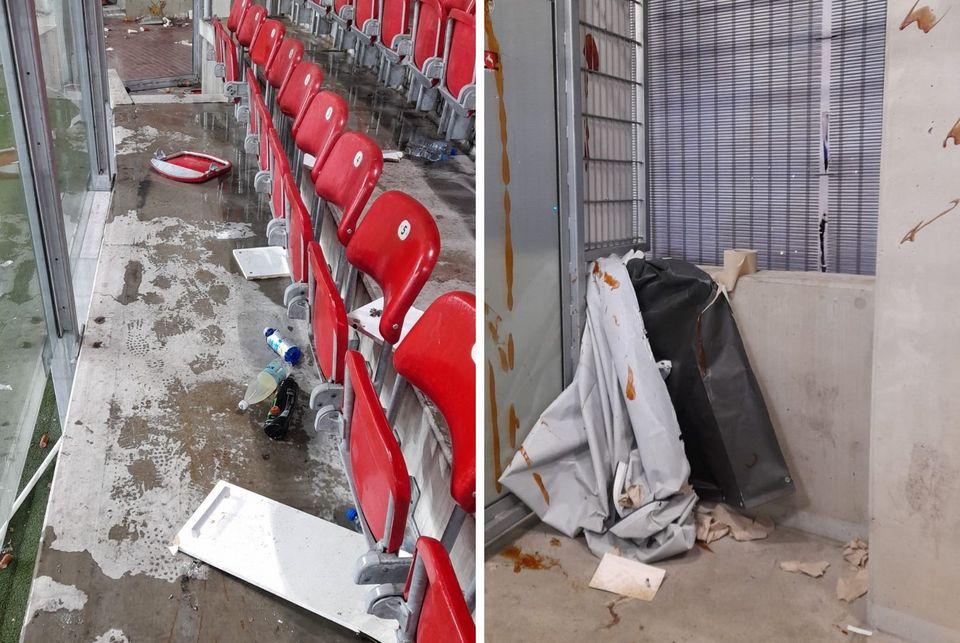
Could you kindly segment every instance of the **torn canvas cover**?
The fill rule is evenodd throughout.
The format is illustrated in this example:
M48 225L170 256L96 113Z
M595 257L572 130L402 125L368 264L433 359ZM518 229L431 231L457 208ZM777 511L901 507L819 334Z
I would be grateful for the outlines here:
M697 498L687 483L690 471L674 409L651 349L624 261L614 256L594 262L588 279L586 317L579 361L574 380L540 416L499 481L534 510L543 521L571 537L584 530L590 549L599 556L609 551L647 563L688 551L695 541L694 506Z

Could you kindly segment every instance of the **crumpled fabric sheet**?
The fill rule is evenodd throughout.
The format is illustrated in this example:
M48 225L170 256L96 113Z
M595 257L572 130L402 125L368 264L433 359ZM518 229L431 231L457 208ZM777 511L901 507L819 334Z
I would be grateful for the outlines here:
M589 274L585 328L581 343L580 359L573 381L542 414L499 480L546 523L573 538L583 531L590 548L597 557L609 552L648 563L683 553L693 547L696 534L694 512L697 497L687 483L690 473L675 412L649 343L624 260L614 256L596 261Z

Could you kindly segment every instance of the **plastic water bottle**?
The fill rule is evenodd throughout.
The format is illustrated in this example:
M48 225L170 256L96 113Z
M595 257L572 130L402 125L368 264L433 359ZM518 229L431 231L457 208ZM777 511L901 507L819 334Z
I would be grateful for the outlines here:
M353 506L346 511L346 518L353 524L356 531L362 534L362 526L359 519L359 515L357 511Z
M247 410L252 404L258 403L268 398L277 388L279 384L286 376L286 370L283 364L280 360L273 360L262 370L257 375L251 382L238 406L243 411Z
M278 330L269 327L264 329L264 333L268 346L283 359L290 364L295 365L300 361L302 354L301 350L281 336Z

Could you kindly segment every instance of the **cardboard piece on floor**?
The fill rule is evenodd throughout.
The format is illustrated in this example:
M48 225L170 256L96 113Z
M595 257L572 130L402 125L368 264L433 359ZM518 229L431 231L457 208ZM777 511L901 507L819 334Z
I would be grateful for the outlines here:
M246 280L252 280L290 276L287 260L287 249L277 246L269 246L265 247L233 249L233 255Z
M397 622L377 618L364 612L370 587L354 584L354 567L358 558L368 550L362 534L336 525L221 480L217 484L175 537L171 549L175 554L178 550L353 631L383 642L396 640Z
M660 587L665 575L665 570L606 552L603 557L589 584L590 587L646 601L652 601Z
M350 325L374 340L378 344L383 344L383 339L379 329L380 319L384 305L384 301L381 297L349 313L347 317ZM408 332L423 315L423 311L411 306L405 316L400 338L396 345L399 346Z
M801 573L816 578L823 576L830 563L826 561L807 562L801 561L784 561L779 564L781 570L793 573Z

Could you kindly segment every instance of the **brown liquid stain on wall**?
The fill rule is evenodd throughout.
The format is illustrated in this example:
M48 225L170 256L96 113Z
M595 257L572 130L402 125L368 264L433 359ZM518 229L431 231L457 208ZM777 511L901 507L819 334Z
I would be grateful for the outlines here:
M946 137L943 142L943 147L946 148L949 141L952 139L954 145L960 145L960 120L959 118Z
M593 35L588 33L584 38L584 44L583 48L584 62L588 70L595 71L599 71L600 61L600 57L599 50ZM589 123L587 119L583 119L584 135L584 160L589 162L590 156L590 136ZM586 73L583 77L584 95L585 99L589 99L589 75Z
M506 299L507 309L513 311L513 299L514 263L511 224L511 204L509 186L511 180L510 163L507 148L507 116L504 98L504 85L503 64L492 70L497 94L499 124L501 147L501 162L502 182L504 186L503 206L504 210L504 261L506 285ZM492 0L486 0L484 25L487 42L487 50L495 54L499 60L503 60L499 43L493 29L491 17Z
M955 199L950 202L950 206L945 210L941 212L929 220L922 220L904 235L900 242L901 245L908 241L912 242L916 240L917 234L923 229L960 206L960 199Z
M514 562L514 573L520 573L522 569L537 570L544 570L559 566L559 562L554 558L544 556L538 552L530 553L523 552L518 546L512 546L503 550L500 555Z
M546 489L540 474L535 472L532 475L542 494L546 504L549 506L550 502L550 497L548 492Z
M485 305L487 320L487 330L496 345L498 353L500 367L503 372L513 371L515 365L515 347L512 333L508 333L505 340L502 339L500 325L503 320L489 305Z
M490 419L492 434L492 454L494 474L494 485L497 493L502 492L502 486L499 480L502 473L500 446L500 440L498 424L498 415L496 395L496 381L493 366L487 359L488 383L487 394L490 401Z
M636 393L634 379L634 374L631 367L628 365L628 370L627 381L625 390L625 394L628 400L634 400L636 397Z
M917 9L920 0L917 0L907 15L901 23L899 28L902 31L915 22L920 30L925 33L929 33L949 12L949 8L940 18L937 18L932 9L926 5Z
M512 403L509 408L508 418L508 430L510 445L514 450L517 446L516 442L517 430L519 429L520 423L514 406Z
M604 271L603 280L610 288L614 290L620 287L620 283L618 280L608 273Z
M527 466L530 467L533 465L532 461L525 449L521 446L519 450Z

